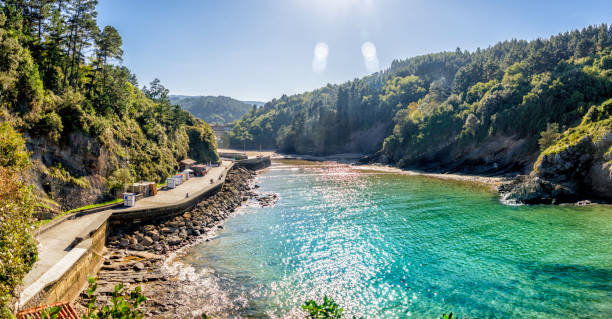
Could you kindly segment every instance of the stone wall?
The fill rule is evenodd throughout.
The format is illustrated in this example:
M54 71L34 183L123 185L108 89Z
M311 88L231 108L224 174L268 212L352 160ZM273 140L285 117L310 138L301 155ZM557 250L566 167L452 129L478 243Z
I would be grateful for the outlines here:
M66 270L62 273L58 273L59 278L39 291L36 295L20 305L20 309L24 309L57 302L76 299L80 293L87 285L89 276L94 276L98 271L101 265L103 254L105 250L105 243L108 232L108 224L105 220L100 227L92 233L90 237L82 241L72 249L67 259L73 256L78 259L70 265L66 265ZM68 263L72 260L64 260Z

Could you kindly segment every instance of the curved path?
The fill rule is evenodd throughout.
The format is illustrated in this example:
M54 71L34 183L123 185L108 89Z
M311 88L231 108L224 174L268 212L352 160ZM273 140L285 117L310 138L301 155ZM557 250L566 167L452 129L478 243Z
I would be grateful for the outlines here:
M198 200L200 196L218 187L225 182L226 173L235 165L232 161L223 161L221 165L210 169L206 176L192 178L174 189L160 191L157 196L147 197L137 201L134 207L111 209L96 213L78 216L78 214L72 217L63 219L51 227L47 227L45 231L38 234L36 238L39 243L38 248L38 260L23 281L23 290L20 296L19 307L24 307L35 296L39 294L42 290L60 279L91 246L86 240L97 230L113 215L119 215L137 213L145 213L153 209L161 209L168 208Z

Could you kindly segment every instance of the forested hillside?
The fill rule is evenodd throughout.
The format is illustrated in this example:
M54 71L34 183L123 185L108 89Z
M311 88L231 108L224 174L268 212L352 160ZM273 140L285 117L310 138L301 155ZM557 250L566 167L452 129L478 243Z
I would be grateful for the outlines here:
M484 50L435 53L394 62L387 70L338 85L329 85L314 91L272 100L262 108L249 112L233 128L231 138L233 145L241 146L244 141L252 147L276 148L282 152L306 154L326 154L357 152L374 154L364 160L393 164L405 168L419 168L440 171L461 171L481 173L529 172L540 153L553 143L543 144L537 142L549 127L559 134L580 124L588 110L612 97L612 29L604 24L532 41L512 40L498 43Z
M248 104L229 97L221 96L177 96L171 95L170 99L172 103L177 104L182 108L195 116L204 120L208 123L223 124L232 122L239 119L251 110L253 104Z
M122 57L122 38L113 26L97 26L96 0L12 1L0 1L0 121L9 124L24 136L33 164L25 175L29 183L35 186L36 195L46 200L40 202L43 208L65 210L105 199L121 188L124 181L141 180L161 181L178 169L177 161L188 156L201 161L218 161L215 138L211 129L205 122L171 104L167 91L157 79L140 90L134 74L118 64Z

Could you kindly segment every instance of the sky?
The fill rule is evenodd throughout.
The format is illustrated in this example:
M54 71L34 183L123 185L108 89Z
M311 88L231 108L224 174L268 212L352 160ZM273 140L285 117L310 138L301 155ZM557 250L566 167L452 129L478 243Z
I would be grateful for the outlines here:
M123 64L136 74L141 86L157 78L175 95L224 95L243 100L268 101L283 94L300 93L333 83L342 83L389 67L393 60L442 51L453 51L458 47L472 51L479 47L484 48L502 40L547 38L558 33L582 28L591 24L612 23L612 1L513 1L491 0L480 1L388 0L221 0L217 1L197 0L160 1L156 0L100 0L98 7L98 25L111 25L117 28L122 36L124 53Z

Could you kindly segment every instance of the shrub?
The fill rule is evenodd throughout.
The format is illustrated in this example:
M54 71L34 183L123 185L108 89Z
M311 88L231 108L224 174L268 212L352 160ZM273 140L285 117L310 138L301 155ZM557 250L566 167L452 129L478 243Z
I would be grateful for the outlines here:
M139 308L140 305L146 301L146 297L143 296L141 292L141 287L136 287L133 291L128 291L125 289L123 284L116 285L112 294L109 304L99 308L95 306L96 298L94 295L97 285L95 282L95 278L89 277L89 287L86 292L88 301L87 311L82 317L82 319L107 318L123 318L127 319L138 318L143 318L144 316L143 312Z
M46 173L49 177L57 179L65 183L69 183L84 189L88 189L92 187L88 180L84 177L75 177L71 175L68 171L63 168L61 164L57 164L59 165L48 169Z
M86 292L87 298L87 311L81 317L81 319L108 319L112 318L131 319L144 318L144 312L138 307L146 301L146 297L142 295L140 286L131 291L127 291L122 284L116 285L108 304L101 307L96 306L96 298L94 294L97 288L97 284L95 282L95 278L89 277L89 287ZM53 319L58 318L60 307L49 307L41 312L42 319Z
M313 300L308 300L302 305L302 309L309 313L307 318L314 319L322 319L327 318L334 319L338 319L342 318L343 309L331 298L324 296L323 301L320 305Z
M108 194L115 195L119 193L124 191L125 184L131 182L133 178L131 173L128 168L122 168L115 171L109 176L107 184L108 188Z
M540 133L541 137L538 141L541 150L545 150L546 149L557 142L559 139L561 135L559 132L559 125L556 123L548 123L547 126L546 130Z
M28 156L23 139L7 122L0 123L0 317L10 317L11 312L10 307L15 287L21 283L22 279L31 268L32 264L36 261L37 251L35 242L29 231L32 226L31 216L35 206L35 202L32 195L31 188L20 180L20 173L29 166Z

